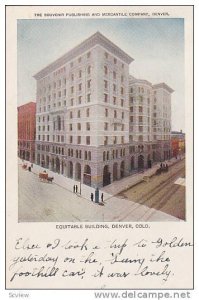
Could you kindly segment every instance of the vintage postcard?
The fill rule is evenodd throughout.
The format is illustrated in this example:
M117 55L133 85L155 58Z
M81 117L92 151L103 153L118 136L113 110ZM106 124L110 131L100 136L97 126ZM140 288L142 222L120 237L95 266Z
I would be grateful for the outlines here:
M6 289L193 289L193 6L6 6L6 79L7 147L6 254Z

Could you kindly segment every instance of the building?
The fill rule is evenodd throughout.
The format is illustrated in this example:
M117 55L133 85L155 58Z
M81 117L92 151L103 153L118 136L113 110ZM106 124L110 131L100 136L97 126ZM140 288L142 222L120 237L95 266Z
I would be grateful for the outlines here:
M35 146L36 124L36 103L34 102L30 102L28 103L18 107L18 156L23 159L33 162L35 161Z
M129 83L129 108L130 112L129 129L129 139L130 145L129 147L131 171L137 169L151 167L153 161L163 161L171 157L171 143L170 139L171 125L171 94L173 91L169 86L164 83L153 85L148 81L130 76Z
M159 142L158 137L154 142L152 125L155 120L158 124L161 115L153 116L154 93L157 92L157 106L161 106L162 100L161 96L168 87L164 84L153 86L147 81L141 81L129 76L129 64L134 60L130 56L98 32L33 76L37 82L36 140L36 163L44 167L94 187L101 187L130 174L132 170L138 167L142 168L150 166L152 162L153 146ZM139 102L133 103L129 102L130 97L140 97ZM129 78L130 80L130 90L133 89L129 96ZM160 139L160 153L163 147ZM161 126L165 125L164 121Z
M182 129L180 132L176 131L172 131L171 134L171 138L172 152L172 156L177 157L177 156L182 154L185 153L185 133L182 132Z

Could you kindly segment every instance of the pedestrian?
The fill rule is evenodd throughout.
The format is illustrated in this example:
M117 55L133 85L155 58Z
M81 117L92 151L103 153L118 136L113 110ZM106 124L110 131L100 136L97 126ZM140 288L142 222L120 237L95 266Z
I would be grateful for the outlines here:
M76 188L74 184L73 189L73 193L75 193Z
M92 192L91 195L91 201L93 201L94 196Z
M76 184L75 189L76 194L78 191L78 186Z
M102 192L101 197L101 202L103 202L104 196Z

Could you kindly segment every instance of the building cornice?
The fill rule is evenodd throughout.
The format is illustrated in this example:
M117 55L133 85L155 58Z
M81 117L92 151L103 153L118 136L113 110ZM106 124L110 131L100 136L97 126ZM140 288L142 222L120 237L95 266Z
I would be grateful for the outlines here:
M124 61L125 63L130 64L134 59L131 57L116 45L104 36L99 32L97 32L94 34L62 56L44 68L33 76L36 80L38 80L44 77L48 74L53 71L70 61L84 52L88 51L88 50L96 45L100 45L112 53L120 59Z
M166 90L170 93L173 93L175 91L173 89L163 82L164 83L160 83L153 85L153 89L157 89L161 88Z
M132 84L138 83L139 84L145 84L151 86L152 86L152 83L146 80L142 79L138 79L134 77L131 75L129 77L129 82L130 86Z

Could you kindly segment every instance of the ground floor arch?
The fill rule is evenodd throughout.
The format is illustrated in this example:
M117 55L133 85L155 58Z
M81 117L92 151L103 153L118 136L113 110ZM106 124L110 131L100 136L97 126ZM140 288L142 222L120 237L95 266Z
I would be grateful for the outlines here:
M120 167L120 177L123 178L125 173L125 163L126 162L122 161Z
M68 166L68 176L69 178L73 178L73 165L72 161L69 161Z
M107 165L105 165L103 169L103 186L109 185L111 182L111 176L109 175L111 175L109 171L109 166Z
M131 172L135 167L135 159L133 155L131 158L131 162L130 164Z
M75 179L80 181L81 179L81 164L80 163L76 163L75 170Z
M83 182L85 184L89 186L91 186L91 167L89 165L85 165L84 167Z
M113 181L117 180L118 178L118 163L115 162L113 165Z
M139 155L138 158L138 169L144 169L144 156L143 155Z

